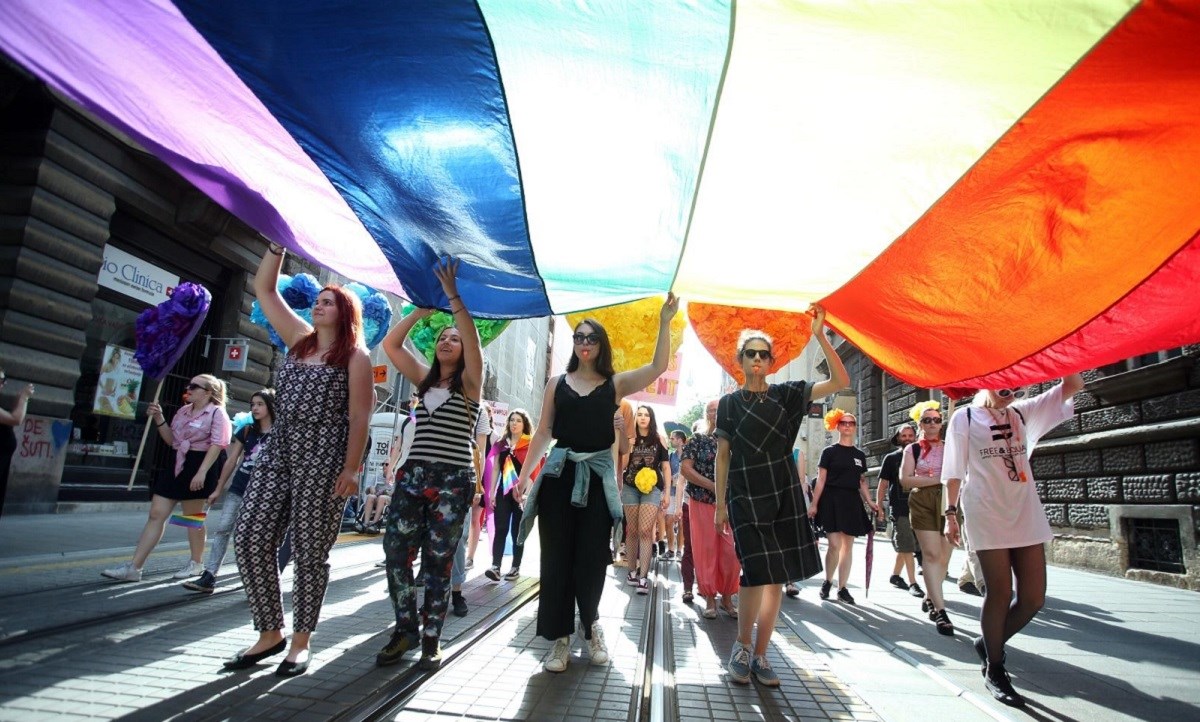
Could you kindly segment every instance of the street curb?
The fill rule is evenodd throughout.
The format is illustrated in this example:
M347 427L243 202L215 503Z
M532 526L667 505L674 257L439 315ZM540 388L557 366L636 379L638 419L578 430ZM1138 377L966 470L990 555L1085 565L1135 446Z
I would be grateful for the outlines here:
M880 636L842 608L835 604L830 606L833 612L870 639L876 644L922 673L936 683L974 706L985 714L999 722L1013 722L1013 718L1002 714L993 708L978 695L964 688L931 666L919 661L896 644Z
M93 558L102 558L110 556L132 555L135 547L125 546L116 548L40 554L0 559L0 570L4 570L22 566L29 566L69 561L85 560ZM154 552L171 552L189 549L189 543L185 541L158 544L155 548Z

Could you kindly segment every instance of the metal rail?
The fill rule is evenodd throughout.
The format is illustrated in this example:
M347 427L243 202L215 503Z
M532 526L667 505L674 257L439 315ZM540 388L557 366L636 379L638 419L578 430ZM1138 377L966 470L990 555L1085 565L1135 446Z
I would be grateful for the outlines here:
M374 722L392 717L408 703L420 688L436 677L469 651L477 643L496 631L501 625L528 604L534 601L540 593L540 582L535 582L518 596L455 637L451 644L443 648L443 661L440 669L432 671L420 670L415 663L402 670L396 678L358 704L331 718L337 722Z

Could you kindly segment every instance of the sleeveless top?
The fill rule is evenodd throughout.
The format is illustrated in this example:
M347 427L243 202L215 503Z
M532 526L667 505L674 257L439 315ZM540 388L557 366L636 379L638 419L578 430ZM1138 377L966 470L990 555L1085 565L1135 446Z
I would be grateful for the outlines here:
M431 412L423 402L415 410L415 430L411 447L407 459L450 464L467 468L473 464L472 444L476 417L480 407L479 403L468 398L457 390L444 402Z
M567 383L566 374L562 374L554 394L555 412L552 434L559 446L585 453L597 451L611 447L616 438L613 426L613 417L618 407L615 395L615 388L611 378L607 379L586 395L581 396Z

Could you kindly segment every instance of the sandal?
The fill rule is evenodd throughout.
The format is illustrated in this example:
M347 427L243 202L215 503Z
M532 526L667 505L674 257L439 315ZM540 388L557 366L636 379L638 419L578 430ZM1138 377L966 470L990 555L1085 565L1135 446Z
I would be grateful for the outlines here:
M731 604L727 606L723 605L719 607L719 611L734 619L738 619L738 609Z
M950 621L945 609L941 609L931 614L931 618L935 623L938 633L947 636L953 636L955 631L953 625Z
M685 591L682 595L682 599L683 603L687 604L691 604L694 600L694 596L693 592L689 591Z

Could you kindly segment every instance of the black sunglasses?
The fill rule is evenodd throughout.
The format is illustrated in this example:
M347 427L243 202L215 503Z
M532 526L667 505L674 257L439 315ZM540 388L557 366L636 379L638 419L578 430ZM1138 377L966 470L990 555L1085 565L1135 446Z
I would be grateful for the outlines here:
M1002 398L1014 397L1018 399L1024 397L1027 393L1025 389L1021 388L1017 388L1015 389L1001 389L996 391L997 395Z
M575 332L572 337L574 343L578 345L598 345L600 341L600 335L594 332L586 334L579 332Z
M943 420L939 417L926 417L920 419L920 423L925 424L941 424Z
M186 388L189 391L201 390L210 391L208 388L198 384L193 383L189 383Z
M744 349L742 353L744 357L752 359L757 358L764 360L768 360L772 359L772 352L768 349Z
M851 420L845 420L843 421L839 421L838 424L840 426L856 426L858 422Z

